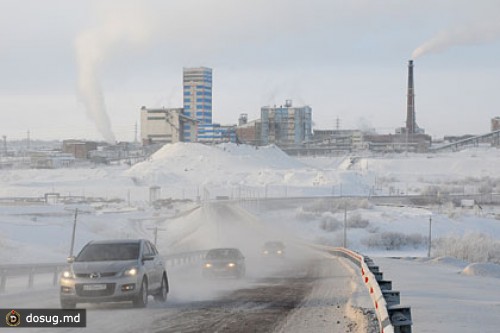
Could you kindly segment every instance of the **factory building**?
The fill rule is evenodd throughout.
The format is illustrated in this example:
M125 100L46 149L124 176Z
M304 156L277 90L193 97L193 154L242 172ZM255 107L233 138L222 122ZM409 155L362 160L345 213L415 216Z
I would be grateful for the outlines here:
M285 105L277 106L266 106L261 108L261 144L265 145L270 144L275 144L281 147L301 145L312 139L312 111L311 107L307 106L294 107L291 100L287 100Z
M236 136L239 143L253 145L257 146L262 145L262 136L261 132L262 128L262 123L260 119L255 120L248 122L246 119L242 122L240 117L239 125L236 129Z
M186 134L189 138L194 137L197 130L197 121L185 115L182 108L169 108L149 109L144 106L141 109L141 140L144 145L159 143L161 144L181 142Z
M196 119L198 124L200 125L197 130L193 132L190 124L185 124L183 128L183 141L188 142L198 142L198 135L205 139L207 134L206 127L212 124L212 69L204 67L197 67L193 68L183 68L183 103L184 109L183 114L189 118ZM201 134L198 130L202 131ZM208 131L209 133L214 131Z
M491 132L498 131L500 130L500 117L496 117L491 119Z
M228 125L226 126L215 123L210 124L199 124L197 134L199 143L210 144L214 144L226 142L236 142L236 125Z
M98 144L97 142L85 141L71 139L63 141L62 152L64 153L73 155L77 159L88 159L90 151L97 150Z

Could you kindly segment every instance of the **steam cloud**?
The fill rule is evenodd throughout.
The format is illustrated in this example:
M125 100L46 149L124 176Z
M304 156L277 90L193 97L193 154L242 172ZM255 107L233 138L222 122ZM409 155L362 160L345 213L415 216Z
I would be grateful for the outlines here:
M441 32L434 37L423 44L413 51L412 55L412 59L415 59L427 53L435 53L447 50L451 47L461 45L469 45L486 43L491 42L499 38L500 38L500 22L483 22L470 25Z
M112 53L117 44L124 43L135 45L146 41L149 34L148 27L145 20L141 20L137 11L125 11L115 12L111 15L105 15L104 25L84 31L77 37L75 42L77 66L78 66L78 79L77 86L79 95L89 117L95 124L98 131L107 142L112 143L116 142L115 136L112 130L110 119L106 110L104 95L99 80L99 67Z

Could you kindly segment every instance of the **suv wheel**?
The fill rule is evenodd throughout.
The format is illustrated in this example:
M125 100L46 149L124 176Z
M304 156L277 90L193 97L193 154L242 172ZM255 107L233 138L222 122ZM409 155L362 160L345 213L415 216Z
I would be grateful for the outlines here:
M166 302L167 298L168 288L168 283L165 275L163 275L162 280L161 286L159 291L158 294L154 295L154 297L155 301L160 302Z
M136 307L142 308L147 306L148 300L148 287L147 280L143 277L140 290L136 297L133 301L133 305Z

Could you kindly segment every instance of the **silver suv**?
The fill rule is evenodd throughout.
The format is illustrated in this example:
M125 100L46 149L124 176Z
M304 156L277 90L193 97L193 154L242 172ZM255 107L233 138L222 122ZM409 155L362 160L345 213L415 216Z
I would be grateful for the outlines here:
M62 308L75 308L77 303L92 303L126 301L132 301L135 307L146 307L149 295L153 295L156 301L165 302L169 289L167 273L164 264L159 255L156 247L147 240L140 239L138 240L122 240L92 241L85 245L77 257L68 257L69 268L62 273L60 280L60 300Z

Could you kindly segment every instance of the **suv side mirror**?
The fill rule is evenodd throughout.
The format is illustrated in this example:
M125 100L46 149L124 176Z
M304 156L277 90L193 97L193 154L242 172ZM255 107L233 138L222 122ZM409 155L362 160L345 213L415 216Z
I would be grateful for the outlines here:
M70 264L74 262L75 260L75 256L68 256L66 260L68 264Z

